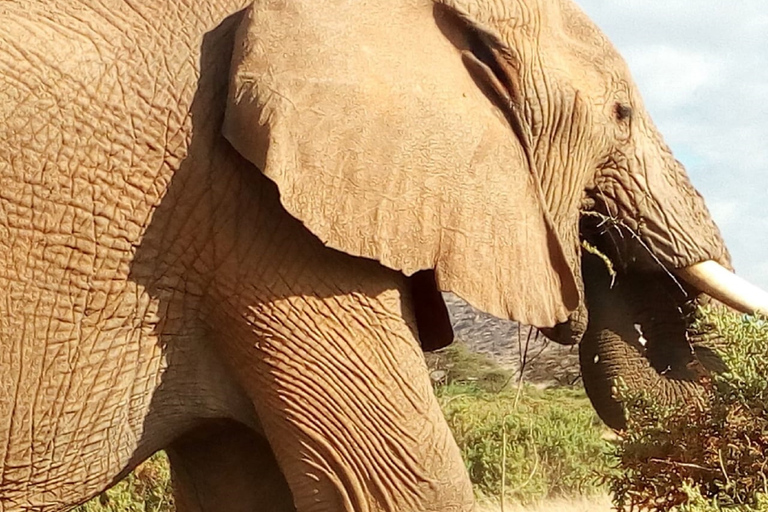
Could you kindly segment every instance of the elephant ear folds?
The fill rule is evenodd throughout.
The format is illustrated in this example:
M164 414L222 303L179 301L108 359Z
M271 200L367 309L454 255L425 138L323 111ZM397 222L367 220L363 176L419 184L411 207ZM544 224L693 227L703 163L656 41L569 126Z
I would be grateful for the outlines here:
M434 269L439 289L453 291L485 311L537 326L551 326L564 320L579 301L575 281L545 208L523 149L502 112L478 88L462 62L461 50L439 29L435 18L441 14L428 2L393 0L361 3L350 0L330 2L269 0L251 5L236 36L224 133L233 146L278 185L283 206L329 247L374 260L409 275L423 269Z

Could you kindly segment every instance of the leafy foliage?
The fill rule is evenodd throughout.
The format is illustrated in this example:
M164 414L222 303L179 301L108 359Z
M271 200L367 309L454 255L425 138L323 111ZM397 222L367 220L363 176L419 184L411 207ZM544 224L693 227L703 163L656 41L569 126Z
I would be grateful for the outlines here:
M615 473L610 484L618 510L648 509L664 512L676 508L683 512L713 512L726 509L739 511L768 510L768 361L768 324L766 320L706 309L700 313L697 330L715 332L724 340L713 348L729 368L725 373L711 375L704 383L707 388L704 407L672 408L659 407L645 393L631 393L623 386L619 386L619 394L628 410L628 427L617 448L620 472Z
M467 384L449 386L438 390L438 396L449 424L460 447L472 481L480 494L526 503L553 497L596 494L604 492L599 475L608 470L611 459L609 443L602 438L599 422L582 390L565 388L542 390L527 386L519 397L514 389L492 393Z
M170 471L166 455L160 452L142 464L127 477L113 487L92 500L74 509L74 512L171 512L175 510L171 489Z
M479 494L525 503L529 503L547 498L578 495L591 495L605 492L600 476L607 472L612 459L610 445L603 437L605 431L581 388L564 387L541 390L531 386L518 387L514 372L500 368L488 357L473 353L459 342L440 353L441 361L434 363L448 372L443 385L437 385L435 391L447 420L460 448L472 481Z

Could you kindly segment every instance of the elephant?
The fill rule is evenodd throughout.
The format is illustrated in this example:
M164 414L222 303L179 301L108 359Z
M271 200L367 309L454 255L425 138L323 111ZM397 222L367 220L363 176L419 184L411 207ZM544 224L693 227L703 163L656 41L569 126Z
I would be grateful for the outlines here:
M732 274L728 252L704 202L654 127L624 61L595 25L569 0L384 0L370 3L314 0L60 1L8 0L0 8L0 486L0 511L61 511L95 496L161 448L169 454L178 511L464 511L474 509L473 488L432 390L422 351L448 345L453 336L440 291L453 292L488 313L535 326L560 344L580 343L586 389L604 420L621 427L610 383L625 372L627 382L646 387L652 371L668 396L690 392L656 364L635 364L647 356L637 348L637 323L658 352L690 357L684 308L706 295L744 312L768 311L767 297Z

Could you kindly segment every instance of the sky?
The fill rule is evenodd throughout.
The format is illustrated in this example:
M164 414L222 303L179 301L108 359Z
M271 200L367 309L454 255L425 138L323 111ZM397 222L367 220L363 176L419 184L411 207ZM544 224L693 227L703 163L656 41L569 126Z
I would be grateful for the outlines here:
M606 34L626 60L642 94L645 105L676 157L685 164L692 182L702 194L729 247L737 273L766 290L768 286L768 14L766 0L740 0L733 2L713 0L575 0Z

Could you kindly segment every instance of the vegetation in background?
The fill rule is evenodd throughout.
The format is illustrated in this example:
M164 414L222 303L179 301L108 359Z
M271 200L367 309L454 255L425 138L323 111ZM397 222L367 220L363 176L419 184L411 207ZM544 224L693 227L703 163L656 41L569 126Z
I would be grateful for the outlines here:
M452 384L436 390L449 424L460 448L472 481L479 495L501 497L513 502L529 503L549 498L599 494L605 492L600 476L608 470L612 459L610 446L601 436L602 428L583 391L579 389L560 388L540 390L527 386L519 396L514 388L495 393L485 391L473 384Z
M612 460L610 445L601 437L605 431L581 388L562 387L540 390L528 385L518 387L518 378L514 372L500 368L488 357L473 353L459 342L439 352L439 361L432 363L445 372L435 391L458 444L478 494L515 502L527 503L555 497L599 494L606 492L601 482Z
M445 348L432 353L426 354L428 366L430 367L436 391L450 389L449 385L458 384L471 385L479 391L486 391L492 393L500 392L513 384L516 377L516 372L501 368L488 356L473 352L463 342L457 341Z
M768 321L704 309L699 318L699 329L718 333L724 342L713 347L729 368L725 373L711 375L705 382L709 388L703 408L674 409L659 407L643 393L620 392L621 397L628 406L628 427L617 448L620 472L615 472L611 484L615 503L620 510L648 509L664 512L672 509L682 512L716 512L727 510L742 512L768 510L768 353Z
M170 472L166 455L160 452L142 464L131 474L113 487L87 503L74 509L74 512L173 512L175 508L173 502Z

